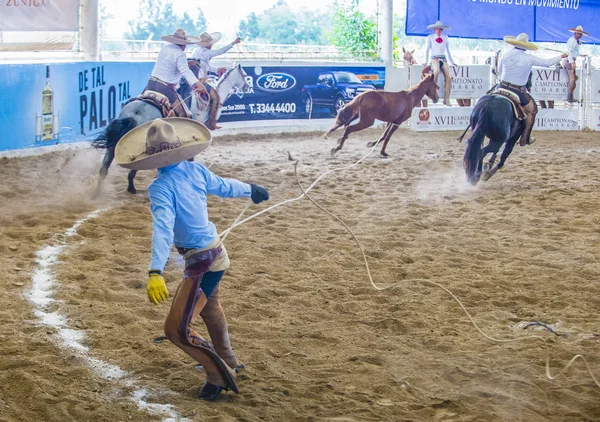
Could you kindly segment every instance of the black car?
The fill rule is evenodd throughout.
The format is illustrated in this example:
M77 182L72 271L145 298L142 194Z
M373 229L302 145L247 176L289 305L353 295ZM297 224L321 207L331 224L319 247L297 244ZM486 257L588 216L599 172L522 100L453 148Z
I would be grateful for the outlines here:
M330 109L332 113L337 115L337 112L347 103L360 93L375 89L373 85L363 83L355 74L343 71L320 72L315 85L305 85L302 89L302 97L305 104L306 113L311 115L314 107L325 107Z

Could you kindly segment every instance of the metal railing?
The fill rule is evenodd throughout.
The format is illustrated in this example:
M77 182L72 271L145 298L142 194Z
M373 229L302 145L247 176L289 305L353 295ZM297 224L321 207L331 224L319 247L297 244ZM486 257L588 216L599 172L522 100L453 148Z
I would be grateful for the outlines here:
M310 60L321 61L325 60L346 61L378 61L376 52L362 52L350 54L333 46L309 45L264 44L244 42L236 45L224 55L219 57L225 60L233 61L248 60ZM102 60L154 60L165 43L161 41L144 40L102 39ZM187 47L190 52L192 47Z

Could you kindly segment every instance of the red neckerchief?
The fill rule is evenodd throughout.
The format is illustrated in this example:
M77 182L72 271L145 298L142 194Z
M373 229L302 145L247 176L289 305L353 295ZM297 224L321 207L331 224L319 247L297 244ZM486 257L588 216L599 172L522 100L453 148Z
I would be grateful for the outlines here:
M441 37L437 37L435 41L436 41L436 42L441 44L443 41L443 40Z

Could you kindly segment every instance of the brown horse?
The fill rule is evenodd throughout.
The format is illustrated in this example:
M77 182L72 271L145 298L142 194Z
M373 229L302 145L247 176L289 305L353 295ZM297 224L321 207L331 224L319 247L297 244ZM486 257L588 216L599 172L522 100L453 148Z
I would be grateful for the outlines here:
M419 104L425 94L435 102L438 102L437 86L433 79L432 69L428 66L423 69L421 82L406 91L393 92L381 91L367 91L359 95L339 110L334 126L326 133L325 137L343 125L345 130L336 147L331 150L332 156L343 147L345 141L351 133L364 129L373 125L376 119L383 121L388 123L384 132L377 142L367 144L371 147L384 141L380 154L383 158L389 156L385 151L388 142L392 135L403 122L410 118L413 108ZM359 122L351 126L348 125L359 117Z

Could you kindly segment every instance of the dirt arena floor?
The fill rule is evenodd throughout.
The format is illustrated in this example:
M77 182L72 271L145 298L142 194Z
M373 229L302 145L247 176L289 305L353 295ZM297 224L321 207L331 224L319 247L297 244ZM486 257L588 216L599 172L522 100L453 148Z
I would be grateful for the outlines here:
M161 421L166 415L141 410L129 394L138 386L149 390L149 403L171 404L178 417L194 421L600 421L600 392L579 360L558 380L546 379L544 344L533 340L504 344L494 343L479 334L456 303L440 289L412 281L390 290L376 291L370 285L359 249L342 226L305 199L278 208L235 229L225 241L233 264L220 285L234 348L246 368L238 377L241 395L226 393L218 403L202 403L195 396L205 377L190 358L169 342L155 343L170 304L151 305L145 291L150 250L151 222L146 191L156 172L139 173L137 197L126 193L126 170L113 166L99 199L89 199L103 152L85 149L26 158L0 159L0 421ZM421 277L440 283L457 295L486 334L502 339L539 335L547 338L553 375L575 354L583 353L596 377L600 378L600 135L596 133L537 132L538 143L526 148L516 147L505 168L488 181L472 188L463 181L462 146L455 141L457 133L419 134L400 129L389 144L389 160L373 154L358 166L328 175L311 193L317 202L345 220L363 245L376 283L383 285ZM370 130L353 136L333 160L328 155L336 140L323 140L319 134L263 137L241 136L217 139L199 158L218 175L264 184L271 192L270 202L251 207L247 214L300 194L288 152L299 161L299 177L305 188L324 170L351 164L367 153L366 143L382 131ZM70 328L84 334L90 357L121 367L137 385L107 380L95 374L78 354L62 347L55 328L41 325L28 298L38 249L64 243L65 247L52 268L57 284L51 309L64 315ZM228 228L246 204L246 200L210 198L208 212L220 231ZM181 277L182 260L173 252L166 273L167 286L173 294ZM65 238L65 231L94 210L105 210L84 222L73 236ZM541 328L522 329L529 322L544 322L567 337L559 337Z

